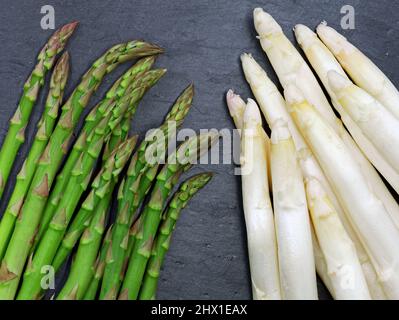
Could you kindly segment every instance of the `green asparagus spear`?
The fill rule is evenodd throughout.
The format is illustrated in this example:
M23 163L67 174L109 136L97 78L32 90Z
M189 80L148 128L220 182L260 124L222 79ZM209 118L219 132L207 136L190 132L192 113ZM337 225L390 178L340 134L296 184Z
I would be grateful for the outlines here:
M95 271L92 279L86 292L84 296L84 300L94 300L96 297L101 284L102 279L105 266L105 261L109 246L111 241L112 225L108 229L108 230L101 246L101 250L97 259Z
M49 139L55 124L60 106L62 102L64 90L67 81L69 70L69 56L67 51L58 61L54 69L50 82L50 87L43 114L38 123L38 129L29 153L17 177L15 186L7 207L0 223L0 261L2 259L12 233L14 229L15 222L29 187L35 171L37 163Z
M114 170L112 177L110 178L110 168L109 159L113 157L113 152L111 155L106 159L103 170L92 183L92 187L90 192L83 203L79 211L75 216L57 252L52 264L54 268L55 272L57 272L76 244L84 230L90 223L90 221L98 207L105 207L110 200L105 198L105 194L111 195L118 180L119 173L128 159L127 159L125 154L123 154L124 158L116 158L115 161L117 162L114 166L120 169L119 171ZM136 144L137 136L134 141ZM133 141L132 138L129 140Z
M157 150L160 144L165 148L166 141L164 140L150 144L150 139L143 142L134 156L129 167L126 180L121 186L119 191L118 212L112 235L112 242L110 258L106 260L106 264L102 286L100 295L100 299L116 299L119 291L122 280L121 276L125 259L127 254L128 235L130 226L136 218L137 210L149 189L157 173L159 163L148 164L146 157L149 153L151 149ZM177 100L166 117L164 124L160 127L163 133L168 127L170 122L175 121L180 125L191 107L193 96L193 86L189 85L183 92ZM167 135L173 134L173 132L168 132Z
M98 251L101 241L105 223L104 214L107 210L109 206L111 194L108 187L112 180L116 179L127 161L132 150L133 143L137 142L137 136L133 139L130 139L121 145L116 152L116 156L111 156L107 162L104 172L99 175L93 185L96 189L96 196L100 199L105 196L104 192L106 192L107 198L105 202L100 202L102 208L96 208L96 212L93 217L91 222L81 239L77 254L72 266L70 274L67 281L57 299L72 299L73 297L77 299L82 299L85 292L91 280L94 273L94 266Z
M35 238L34 248L41 239L51 220L58 205L59 201L63 195L63 191L69 179L72 170L75 164L78 160L83 150L84 146L83 142L85 139L104 117L107 110L111 102L116 99L117 102L125 93L127 88L137 76L149 70L156 60L154 56L143 58L134 65L121 77L117 80L97 107L93 109L91 113L86 117L84 126L78 140L83 143L75 143L69 156L61 172L57 176L55 185L50 195L45 208L38 232ZM117 144L115 144L111 150L112 151Z
M190 168L195 160L199 158L217 139L218 135L214 133L208 133L192 137L179 146L177 150L169 156L167 162L163 167L158 175L148 203L145 207L142 213L142 224L137 236L123 283L121 293L118 299L137 299L148 260L150 257L154 239L159 225L164 206L171 191L182 173Z
M164 219L158 231L144 278L139 297L140 300L154 300L156 297L156 291L161 267L163 263L165 255L169 248L171 237L181 210L185 208L187 204L195 194L209 182L212 177L212 173L203 173L192 177L182 183L178 191L174 195L167 208L162 219Z
M113 70L121 63L136 57L158 54L162 51L159 47L140 41L134 41L115 46L109 50L100 58L94 64L83 77L82 81L74 91L69 99L63 107L61 117L40 159L28 194L20 213L11 239L0 267L0 299L13 299L16 292L21 274L27 258L51 187L60 164L68 149L69 140L72 136L74 128L85 106L105 75Z
M126 94L116 106L103 120L100 124L87 138L88 145L76 164L64 191L65 196L60 201L53 218L34 254L31 266L25 273L23 284L19 292L18 298L25 299L34 299L40 292L41 271L42 266L50 264L53 260L59 245L60 244L76 207L91 178L95 163L102 149L104 143L114 127L121 121L123 114L127 111L129 107L135 107L137 102L144 94L166 71L162 69L157 70L150 70L133 82L129 87Z
M0 199L3 192L9 176L10 172L19 149L25 140L25 130L27 125L33 108L37 100L40 90L43 85L46 74L53 66L56 57L64 48L68 40L77 26L78 22L72 22L62 27L54 33L38 55L37 64L25 84L22 96L19 102L18 107L14 115L11 119L9 128L0 151Z

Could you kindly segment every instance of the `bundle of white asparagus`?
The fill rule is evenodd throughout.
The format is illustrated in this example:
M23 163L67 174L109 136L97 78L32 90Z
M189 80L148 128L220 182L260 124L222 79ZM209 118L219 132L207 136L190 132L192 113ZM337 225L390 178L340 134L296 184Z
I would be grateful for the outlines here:
M248 98L247 104L231 90L227 93L227 104L236 127L241 130L241 178L253 293L253 299L318 299L316 271L334 299L399 299L399 206L383 180L390 184L394 192L399 192L399 92L381 70L357 48L324 22L317 27L317 34L304 25L296 25L294 30L297 41L308 59L309 65L285 35L277 22L260 7L254 10L254 24L261 44L284 90L284 97L262 68L250 54L244 53L241 58L244 74L257 102ZM271 131L271 140L262 129L261 110ZM330 104L310 66L315 72L331 98ZM335 116L334 108L340 117Z

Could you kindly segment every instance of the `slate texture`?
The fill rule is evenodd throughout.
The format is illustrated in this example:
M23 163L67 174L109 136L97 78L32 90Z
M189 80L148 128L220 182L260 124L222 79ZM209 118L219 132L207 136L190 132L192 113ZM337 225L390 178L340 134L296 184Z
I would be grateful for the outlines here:
M67 47L71 55L72 71L67 90L68 95L90 63L112 44L139 37L154 42L165 48L166 52L157 62L157 66L168 68L168 74L146 95L133 122L133 131L143 135L147 129L158 126L164 114L183 88L191 82L195 84L196 91L194 107L186 119L185 127L197 130L204 128L234 128L224 101L225 92L232 87L245 98L252 95L244 80L238 58L242 52L250 52L263 65L275 81L275 76L256 39L252 21L252 9L260 5L275 17L293 41L292 27L297 23L303 23L313 28L322 20L326 20L332 26L340 29L341 7L347 4L354 5L356 14L356 29L342 32L380 66L395 83L399 84L398 57L399 43L399 2L386 0L381 1L275 0L254 1L246 0L236 1L220 0L150 0L131 1L123 0L79 1L75 0L23 1L0 0L0 142L8 127L8 120L14 112L24 81L32 68L36 54L52 31L40 28L40 7L50 3L55 9L57 27L72 20L80 20L80 26ZM212 182L193 200L180 219L162 274L159 291L159 299L250 299L251 295L245 231L241 201L240 178L234 175L234 164L219 165L200 165L194 171L212 170L217 173ZM28 132L28 141L21 149L13 175L18 171L33 137L35 124L42 109L42 102L35 110ZM125 65L108 77L92 101L91 106L99 99L112 82L129 65ZM14 181L12 177L2 203L2 211ZM320 298L329 298L328 294L321 284Z

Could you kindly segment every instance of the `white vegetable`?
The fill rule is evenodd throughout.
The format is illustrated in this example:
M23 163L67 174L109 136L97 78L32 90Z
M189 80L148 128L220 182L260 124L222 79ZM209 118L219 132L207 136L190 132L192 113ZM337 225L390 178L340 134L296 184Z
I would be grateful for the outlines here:
M271 164L272 172L273 198L277 236L278 252L282 298L290 300L297 299L313 300L318 299L317 292L316 276L309 217L303 180L297 158L295 147L288 129L285 123L278 121L272 128Z
M356 234L346 216L338 200L317 161L304 140L286 109L285 101L280 92L261 67L250 54L243 54L241 58L243 70L246 78L270 127L279 120L283 120L287 122L296 147L305 180L316 179L322 184L323 188L327 193L344 226L350 237L355 244L358 254L362 264L373 299L381 299L385 297L380 284L376 280L376 275L370 262L369 258ZM323 273L325 269L323 266L323 254L315 251L316 263L316 268L324 283L328 286L327 276ZM319 246L314 243L314 251ZM329 289L331 294L333 294L330 285Z
M399 176L397 172L386 159L382 157L376 146L372 143L359 126L347 112L347 110L340 105L336 96L329 83L327 75L329 71L333 70L349 81L344 71L328 48L320 41L316 34L304 25L297 25L294 30L298 42L302 48L313 68L318 75L331 98L334 106L340 114L343 121L353 137L364 153L373 164L381 173L395 190L399 192ZM385 203L392 218L399 227L399 207L391 196Z
M399 241L399 231L392 222L384 206L370 187L357 162L353 158L347 147L339 136L321 117L314 107L308 103L296 86L291 86L286 89L286 99L294 119L319 162L335 191L340 201L348 212L351 223L356 229L364 246L367 251L376 270L385 292L390 299L399 299L399 250L397 245Z
M371 141L381 154L397 173L399 170L399 121L382 105L374 98L365 91L355 85L349 80L343 77L334 71L330 71L328 74L329 83L337 98L340 105L344 107L347 112L352 119L358 126L365 136Z
M311 70L302 57L288 39L286 38L277 22L268 14L258 7L254 12L254 23L259 36L262 47L266 53L275 70L284 89L291 85L297 86L307 100L314 106L323 118L340 137L353 158L357 162L361 169L363 175L367 181L367 185L371 187L378 198L390 212L391 217L397 215L398 205L377 172L367 159L349 134L345 129L342 123L335 115L321 88Z
M344 228L337 213L322 186L316 179L311 179L306 182L306 192L313 225L327 264L328 273L330 277L334 290L336 299L341 300L367 300L371 299L365 278L356 251L355 247Z
M246 107L246 103L244 101L240 96L236 94L230 88L226 95L226 99L229 112L234 121L235 125L238 131L241 136L241 131L243 127L243 123L244 113ZM266 144L267 152L267 156L268 178L269 186L271 189L271 179L270 156L270 151L271 143L269 138L267 134L263 134Z
M276 238L273 214L269 193L267 169L267 155L265 133L262 128L261 117L257 105L253 100L249 100L244 115L241 150L242 182L243 201L248 242L248 247L251 273L253 296L254 299L281 299L279 277Z
M397 89L388 78L375 64L353 45L347 41L347 39L332 28L327 26L325 22L324 22L317 27L317 32L322 41L323 41L335 56L343 67L358 86L362 88L372 95L383 105L392 112L398 120L399 118L399 92Z
M317 163L307 146L301 135L297 129L286 109L285 101L278 89L269 78L266 73L254 59L250 54L242 54L241 58L243 70L246 78L270 128L279 121L287 122L288 126L293 138L302 169L303 174L306 174L311 177L314 176L322 179L325 184L333 195L332 190L329 185ZM317 242L317 238L313 236L313 245L316 267L318 273L333 296L333 292L325 264L324 257ZM335 197L337 206L339 206L338 202Z

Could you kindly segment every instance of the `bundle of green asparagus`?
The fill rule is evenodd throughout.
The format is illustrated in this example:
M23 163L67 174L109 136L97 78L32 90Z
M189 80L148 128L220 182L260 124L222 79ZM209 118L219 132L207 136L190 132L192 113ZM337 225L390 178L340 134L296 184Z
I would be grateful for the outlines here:
M41 88L45 83L45 75L55 66L50 79L48 95L42 116L38 123L35 138L15 183L8 204L0 222L0 299L41 299L52 286L44 284L45 270L51 269L57 274L70 255L74 256L72 263L67 263L68 276L64 285L55 289L57 299L150 299L155 297L159 272L180 212L197 191L207 184L211 177L210 173L199 174L182 183L174 196L170 196L182 173L187 171L199 156L218 139L215 134L203 134L190 138L170 154L169 147L191 106L194 92L191 84L176 101L160 127L152 130L134 152L138 136L129 136L132 119L144 94L164 76L166 69L152 69L157 55L164 51L161 47L142 41L132 41L114 46L95 61L67 100L62 102L69 71L69 56L66 51L57 59L77 25L76 21L57 30L39 54L37 65L24 86L23 93L0 152L0 197L4 190L19 148L24 142L24 132ZM137 58L141 58L115 82L103 98L86 116L78 137L74 139L76 128L82 113L105 76L122 63ZM117 188L117 212L115 221L111 221L112 199ZM140 210L148 195L148 203Z
M311 69L302 56L284 34L279 24L260 7L254 10L254 23L261 46L271 63L284 90L284 97L261 67L250 54L242 54L241 59L245 77L259 105L251 99L246 103L230 90L227 95L227 105L237 127L241 130L242 189L254 299L317 299L316 271L335 299L399 299L399 249L399 206L378 173L398 192L398 171L399 159L396 155L399 145L397 130L399 126L398 118L399 92L379 68L344 37L324 23L317 26L317 34L302 24L295 26L294 31L298 42L329 95L333 106L341 118L337 117ZM263 129L260 109L271 131L271 143ZM270 179L273 205L269 193Z

